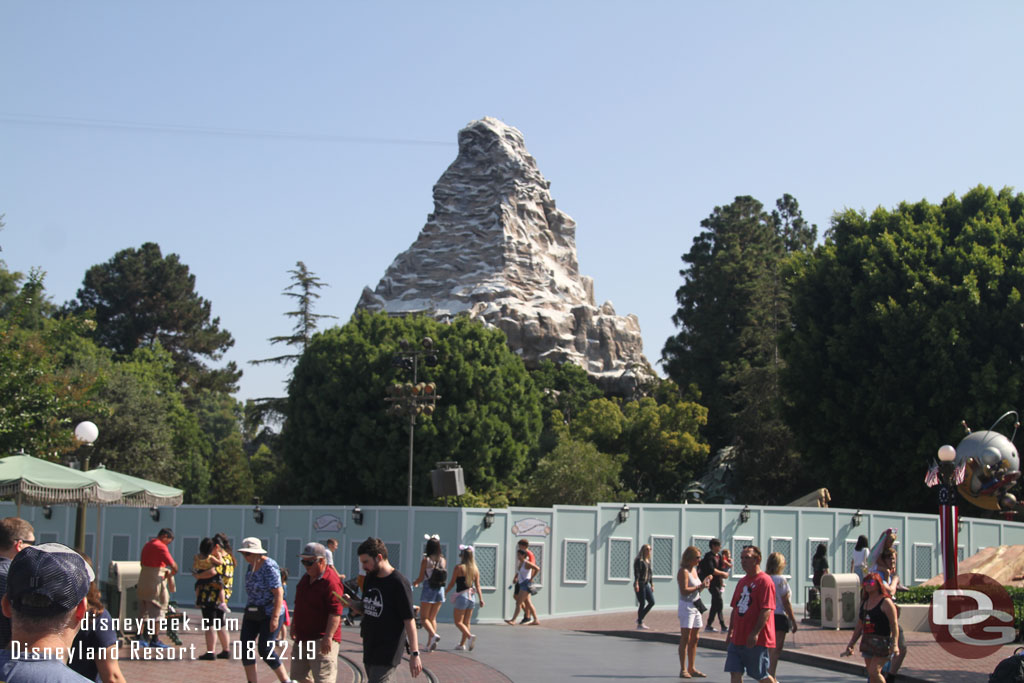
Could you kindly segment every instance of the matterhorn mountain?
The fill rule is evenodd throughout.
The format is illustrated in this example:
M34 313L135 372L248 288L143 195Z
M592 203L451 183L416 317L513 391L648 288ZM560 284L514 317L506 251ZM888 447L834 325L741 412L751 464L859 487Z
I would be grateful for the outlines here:
M464 313L506 333L510 347L519 353L528 367L536 367L541 360L575 362L614 393L629 394L653 372L643 354L639 323L636 315L617 316L610 302L595 306L593 280L579 273L573 219L556 207L547 182L528 152L521 131L488 116L470 124L458 133L459 154L433 188L434 209L413 245L394 260L375 289L364 288L357 308L397 315L421 313L442 319Z

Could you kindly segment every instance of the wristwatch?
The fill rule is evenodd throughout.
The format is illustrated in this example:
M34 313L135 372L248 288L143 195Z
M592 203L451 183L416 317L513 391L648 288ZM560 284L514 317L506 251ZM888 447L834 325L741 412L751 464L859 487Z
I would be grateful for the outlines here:
M419 653L418 649L417 651L413 651L410 653L410 657L418 657L420 653Z

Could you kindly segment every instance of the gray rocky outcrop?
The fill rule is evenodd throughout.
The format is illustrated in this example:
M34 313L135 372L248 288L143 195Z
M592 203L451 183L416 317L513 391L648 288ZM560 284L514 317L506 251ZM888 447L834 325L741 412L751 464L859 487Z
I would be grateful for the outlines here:
M595 306L593 280L579 273L575 240L576 223L557 207L549 191L550 185L527 150L521 131L489 117L473 122L458 133L459 154L433 188L434 209L413 245L394 260L375 289L365 288L356 308L398 315L424 313L439 318L465 313L505 332L511 348L520 354L529 368L544 360L575 362L616 393L630 394L654 374L643 355L639 323L636 315L618 316L610 302Z

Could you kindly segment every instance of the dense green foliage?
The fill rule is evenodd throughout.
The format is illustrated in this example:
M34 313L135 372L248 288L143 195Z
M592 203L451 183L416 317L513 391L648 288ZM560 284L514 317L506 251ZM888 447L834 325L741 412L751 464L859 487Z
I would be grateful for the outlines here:
M706 436L713 449L734 445L740 466L736 473L739 486L748 501L782 503L803 486L791 437L781 415L784 399L777 379L783 366L777 346L779 333L789 325L788 292L784 286L782 270L789 255L809 248L815 241L816 227L805 223L795 198L785 194L769 214L755 198L741 195L728 205L716 208L701 224L703 229L682 261L688 265L681 273L685 281L676 294L679 307L672 319L681 331L667 341L662 353L666 372L680 386L695 385L708 412Z
M848 210L835 216L824 245L796 259L790 280L793 295L791 331L783 337L784 387L789 403L787 418L802 451L806 468L840 506L932 510L934 494L923 486L906 484L920 481L939 444L956 443L964 435L959 423L964 418L974 428L986 428L1005 411L1017 405L1024 381L1022 361L1024 304L1024 195L978 187L958 199L952 195L937 206L924 201L876 211L869 215Z
M249 502L253 489L249 460L243 448L240 418L241 407L225 392L196 389L197 382L182 381L182 365L155 335L133 348L105 348L93 340L101 337L91 311L58 310L46 297L43 273L34 269L29 275L8 271L0 261L0 368L0 453L21 452L57 461L89 457L89 468L100 466L183 488L186 502ZM76 423L83 420L93 420L100 428L99 440L88 450L78 447L71 433ZM168 256L174 273L187 275L187 268ZM153 245L148 251L159 255L159 248ZM144 319L147 311L135 311Z
M523 503L527 505L549 507L557 504L570 505L591 505L602 501L631 500L633 495L620 489L620 473L626 456L603 453L592 443L565 437L559 441L554 450L539 461L524 492Z
M209 368L203 359L217 360L235 343L229 332L219 328L219 318L211 318L212 303L195 293L195 277L174 253L163 257L157 244L145 243L138 249L124 249L105 263L94 266L87 271L72 308L77 313L93 312L97 324L95 336L97 343L125 357L139 347L151 347L158 343L173 355L178 384L192 392L208 389L228 393L235 391L241 373L232 362L221 368Z
M712 448L736 447L735 499L751 503L783 503L818 486L829 487L835 506L932 511L934 494L919 483L939 444L959 442L961 419L981 430L1015 405L1024 386L1024 195L979 186L963 196L835 215L823 243L815 247L816 228L803 221L797 201L785 194L770 212L750 196L713 209L685 256L675 321L680 331L666 342L662 356L670 379L643 385L630 400L607 395L581 367L546 362L529 372L501 333L461 316L447 326L428 318L358 314L343 326L318 333L313 305L323 284L300 260L284 293L294 300L292 334L272 338L291 352L261 361L294 365L287 398L251 401L244 407L230 395L240 374L233 364L213 367L233 342L197 291L188 267L153 244L126 250L87 271L77 301L58 310L46 295L44 272L0 271L0 452L28 452L57 461L81 455L71 435L74 424L88 418L101 427L89 463L183 487L187 503L248 503L254 494L267 503L405 503L409 417L389 415L385 398L391 383L413 381L412 372L394 361L401 340L435 339L438 364L418 364L418 380L438 383L437 412L419 416L415 425L414 503L478 505L589 503L604 500L681 501L690 482L702 475ZM428 472L445 459L461 464L470 491L459 499L434 500Z
M296 367L290 387L286 421L281 436L282 451L292 483L291 492L297 502L322 503L345 500L379 504L402 504L406 499L409 418L388 415L385 399L389 384L414 380L410 373L393 363L402 339L415 343L425 336L433 338L439 362L435 367L421 367L416 380L436 382L440 398L433 416L420 415L415 426L414 503L422 504L432 500L428 473L438 461L457 460L463 468L467 487L473 491L506 490L517 486L538 443L541 427L540 395L519 358L508 347L503 333L461 316L447 326L425 317L396 318L359 312L344 326L315 335Z

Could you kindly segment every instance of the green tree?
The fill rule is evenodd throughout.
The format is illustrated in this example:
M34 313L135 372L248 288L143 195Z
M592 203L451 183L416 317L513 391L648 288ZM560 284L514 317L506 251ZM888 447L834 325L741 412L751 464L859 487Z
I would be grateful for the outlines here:
M218 361L234 343L231 333L220 329L220 318L211 318L211 303L196 293L194 276L176 254L163 255L157 243L145 243L138 249L129 248L119 252L107 262L92 267L87 271L72 308L78 312L95 311L97 342L125 357L139 347L152 346L159 342L174 357L176 375L180 386L187 388L190 394L206 389L228 393L235 392L241 373L232 361L222 368L207 367L205 360Z
M54 457L71 451L74 447L71 417L81 406L86 406L97 377L76 368L73 360L76 353L99 351L83 334L89 334L91 322L75 317L53 319L46 317L49 307L40 303L46 301L42 273L35 271L5 302L0 319L0 454L22 451L42 457ZM22 278L17 275L12 281L21 284Z
M326 318L337 318L337 316L314 313L315 300L321 297L318 290L326 286L302 261L297 261L295 269L288 271L291 275L293 282L285 288L282 294L293 299L297 309L284 314L296 320L291 335L270 337L269 341L273 344L284 344L294 348L296 352L270 358L250 361L252 365L271 364L289 364L297 362L308 346L319 325L319 321Z
M408 420L387 414L386 388L394 382L412 381L411 374L393 363L402 339L415 342L427 335L433 338L439 364L421 370L418 380L436 382L440 397L435 414L418 418L415 433L414 504L432 502L428 473L438 461L457 460L464 470L467 487L479 493L513 489L527 469L541 429L540 396L518 356L509 349L504 334L460 315L448 326L423 316L398 318L359 311L346 325L315 335L295 369L290 387L287 413L281 438L282 453L292 479L292 495L299 501L312 504L344 500L378 504L404 504L406 495L406 466L408 454Z
M288 483L289 476L282 459L278 456L265 444L261 444L255 452L249 458L250 468L253 478L254 494L266 503L274 503L287 498L287 492L281 489Z
M242 406L225 393L207 391L199 396L196 412L201 430L207 443L207 458L210 474L210 501L219 504L248 504L254 495L254 482L249 459L244 450L242 431Z
M795 261L792 273L792 331L783 336L783 387L789 402L786 414L816 485L829 487L835 504L850 507L877 505L880 500L897 510L933 510L933 493L919 483L938 446L961 439L960 419L984 429L1017 401L1024 384L1022 358L1024 307L1024 195L978 186L959 199L951 194L939 206L923 201L865 214L847 210L834 216L824 244Z
M282 293L294 301L296 309L285 314L296 321L291 335L270 337L271 344L284 344L293 348L295 352L264 359L250 361L252 365L273 364L286 365L296 362L307 347L322 320L337 316L314 313L314 306L320 295L318 290L326 286L302 261L297 261L295 269L289 271L293 281ZM267 451L260 456L260 466L271 468L258 476L257 488L262 492L258 494L264 500L276 499L276 493L272 497L270 492L278 489L279 482L274 481L275 473L283 473L283 460L275 453L278 435L274 430L283 420L287 399L283 397L262 397L247 402L245 407L246 437L246 450L253 458L258 451Z
M525 500L526 505L547 507L559 504L591 505L603 501L633 500L632 494L621 486L620 475L625 459L623 455L611 455L600 452L594 444L570 438L559 441L553 451L539 461L526 489Z
M761 203L749 196L737 197L732 204L717 208L700 224L704 228L683 260L689 267L681 272L685 281L677 292L679 308L672 320L682 329L664 346L663 359L669 377L681 386L695 383L708 410L707 438L714 450L729 445L735 446L741 466L740 485L747 501L764 502L773 497L786 496L791 488L799 486L794 476L799 470L789 432L781 417L783 396L777 380L782 367L777 338L789 321L789 297L782 274L789 256L814 244L817 228L806 223L793 196L783 195L772 213L765 212Z
M655 502L680 502L686 485L700 474L709 454L709 448L700 436L700 431L707 420L707 409L697 403L685 400L676 393L663 392L669 395L669 400L659 403L655 398L649 397L627 403L622 407L626 425L623 436L628 457L624 474L625 481L637 494L640 499Z

